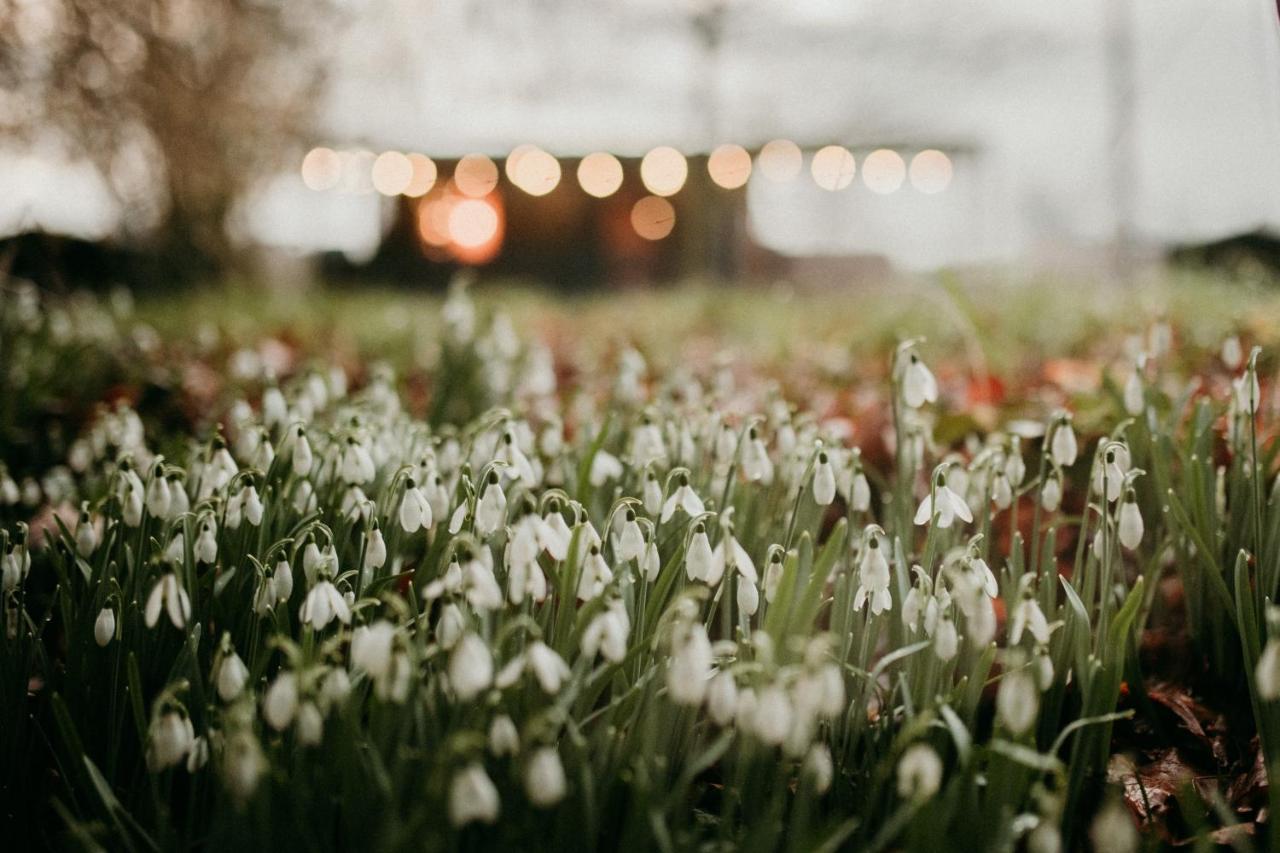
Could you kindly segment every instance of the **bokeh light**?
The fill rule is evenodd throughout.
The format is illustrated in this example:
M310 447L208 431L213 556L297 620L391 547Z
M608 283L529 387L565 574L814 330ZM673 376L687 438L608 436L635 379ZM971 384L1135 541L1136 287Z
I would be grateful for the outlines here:
M337 185L342 175L342 159L336 151L326 147L317 147L310 150L304 157L301 167L301 176L304 183L311 190L319 191L331 189Z
M879 149L868 154L863 163L862 174L864 184L874 192L881 194L893 193L901 187L906 175L906 167L902 157L895 151L888 149Z
M437 179L437 167L433 160L421 153L412 153L407 156L413 170L412 178L403 191L406 196L415 197L423 196L432 189Z
M646 240L659 240L669 235L675 226L675 210L667 199L655 196L647 196L637 201L631 210L631 223L637 234Z
M561 166L554 156L539 148L529 146L527 150L520 153L518 157L515 152L507 160L507 175L515 186L532 196L542 196L551 192L559 183L561 176Z
M675 194L683 187L688 175L688 166L685 157L677 150L668 146L660 146L649 151L644 157L641 163L641 179L647 189L656 196L669 196Z
M497 167L490 158L482 154L468 154L459 161L454 172L453 180L459 192L473 198L484 197L496 187L499 175Z
M400 194L408 187L414 176L413 164L405 154L397 151L385 151L376 158L371 169L371 178L374 189L382 195L393 196Z
M518 186L517 171L520 162L525 155L533 151L537 150L537 147L531 144L526 143L518 145L512 149L505 160L504 171L507 178L511 183Z
M582 159L577 168L577 177L580 185L587 194L597 198L605 198L617 191L623 180L623 167L615 156L606 152L596 152L588 155Z
M844 189L850 185L855 175L855 160L850 151L840 145L829 145L816 152L810 165L810 170L815 183L824 190L835 191Z
M920 192L930 194L942 192L949 186L953 176L953 167L950 158L941 151L931 149L918 152L912 159L909 172L911 184Z
M798 145L790 140L778 139L766 143L758 154L757 165L760 171L767 179L777 182L785 182L797 176L803 165L803 155Z
M377 157L369 150L340 151L339 156L341 160L341 177L338 184L339 191L352 194L371 194L374 190L371 178L373 165Z
M497 210L483 199L468 198L457 201L448 213L448 234L452 241L465 248L477 248L492 240L497 233L499 222Z
M715 184L724 189L737 189L746 184L752 171L752 162L750 154L742 146L730 143L726 143L717 147L709 156L707 166L710 177Z

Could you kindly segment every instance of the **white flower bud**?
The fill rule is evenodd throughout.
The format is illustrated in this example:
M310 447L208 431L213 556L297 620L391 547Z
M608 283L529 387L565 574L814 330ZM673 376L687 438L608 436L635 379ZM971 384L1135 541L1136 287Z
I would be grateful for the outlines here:
M552 747L542 747L535 751L529 761L525 774L525 790L530 801L535 807L547 808L556 804L564 797L566 790L566 781L564 769L558 751Z
M113 610L109 607L105 607L100 612L95 620L94 635L96 643L101 647L106 647L116 635L116 618Z
M1133 550L1137 548L1143 538L1144 526L1141 513L1131 493L1121 506L1118 524L1118 537L1122 545L1129 550Z
M726 671L721 671L710 682L707 693L707 708L709 716L717 725L724 726L732 722L736 711L738 691L734 676Z
M836 486L834 471L827 454L824 452L819 454L815 467L812 484L814 500L819 506L829 506L835 500Z
M496 821L500 808L499 796L496 788L479 763L472 763L455 773L450 783L449 800L449 819L456 829L473 822L492 823Z
M149 729L147 753L147 766L153 772L160 772L179 763L189 752L195 741L194 731L190 719L174 711L167 711L154 718Z
M449 679L456 695L463 703L472 700L489 687L493 680L493 660L488 646L477 634L469 633L463 636L451 653L448 668Z
M263 716L267 723L277 731L283 731L291 725L297 713L299 703L298 688L296 677L290 670L279 673L267 691L263 700Z
M1001 681L997 696L996 705L997 715L1002 724L1015 736L1021 735L1031 729L1037 719L1039 696L1033 675L1025 668L1018 668L1006 673Z
M815 791L819 794L825 794L830 788L834 774L833 760L829 749L825 743L815 743L810 747L803 764L803 772L812 782Z
M490 753L497 757L512 755L519 751L519 737L515 724L508 715L498 715L491 722L488 733L488 746Z
M713 658L709 639L704 626L699 621L683 628L684 636L673 651L666 679L669 697L677 704L695 706L701 704L706 692L707 684L710 677Z
M240 695L249 677L249 672L243 661L234 650L229 650L222 658L215 679L217 693L224 702L230 702Z
M917 743L909 747L904 753L897 766L897 790L900 798L921 801L931 798L940 788L943 770L942 762L935 750L927 744Z

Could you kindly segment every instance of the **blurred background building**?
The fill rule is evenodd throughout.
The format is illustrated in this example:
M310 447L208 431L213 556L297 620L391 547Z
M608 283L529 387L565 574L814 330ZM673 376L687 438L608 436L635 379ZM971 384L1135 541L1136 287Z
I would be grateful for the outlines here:
M504 0L359 0L293 7L275 0L1 0L0 69L6 84L0 103L0 233L9 239L4 258L34 275L53 269L132 275L140 264L156 277L217 276L267 268L274 275L360 276L409 282L443 280L461 264L573 286L693 277L842 283L904 270L995 264L1054 269L1122 269L1180 248L1227 242L1266 256L1280 230L1280 31L1273 0L1085 0L1069 4L1012 0L790 0ZM92 250L110 245L118 265Z

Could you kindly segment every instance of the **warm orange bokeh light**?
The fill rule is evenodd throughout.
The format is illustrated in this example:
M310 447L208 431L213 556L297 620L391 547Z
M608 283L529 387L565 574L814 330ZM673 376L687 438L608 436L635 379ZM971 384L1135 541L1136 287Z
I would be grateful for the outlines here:
M453 181L459 191L464 195L474 198L484 197L496 187L499 175L497 167L490 158L482 154L468 154L460 160L454 172Z
M371 179L374 189L382 195L393 196L400 194L408 187L414 176L414 165L405 154L397 151L386 151L379 155L372 164Z
M688 168L686 159L680 152L670 146L660 146L649 151L644 157L641 163L641 179L647 189L654 194L660 196L669 196L678 192L684 185L687 178Z
M435 163L427 156L417 153L407 155L413 169L413 175L408 185L402 192L407 196L416 198L423 196L432 189L437 179L437 168Z
M710 155L707 165L709 175L714 183L725 189L736 189L745 185L749 180L752 169L751 155L742 146L730 143L719 145Z
M631 211L631 223L637 234L648 240L659 240L669 235L675 226L675 212L671 203L664 198L653 196L647 196L636 202Z
M616 192L623 182L623 167L615 156L606 152L595 152L584 157L578 166L577 177L580 185L586 193L596 198L605 198Z
M543 196L551 192L559 183L561 176L561 168L558 160L551 154L537 147L529 146L517 156L515 152L507 160L507 175L513 184L531 196Z

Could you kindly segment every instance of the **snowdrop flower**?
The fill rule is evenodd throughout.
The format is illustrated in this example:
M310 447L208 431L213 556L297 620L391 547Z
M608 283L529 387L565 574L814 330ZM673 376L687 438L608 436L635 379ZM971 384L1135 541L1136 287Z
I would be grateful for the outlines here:
M1137 548L1143 538L1144 526L1141 513L1137 505L1134 491L1129 489L1120 510L1118 525L1118 537L1122 545L1127 549L1132 551Z
M230 645L228 634L224 639L224 651L220 658L213 680L219 697L225 702L230 702L242 693L249 676L249 671L242 660Z
M209 518L202 522L200 531L193 549L195 560L199 563L210 565L215 562L218 550L215 525Z
M340 474L342 480L349 484L358 485L372 481L375 477L376 471L372 457L366 447L353 436L349 436L341 457Z
M681 509L692 518L702 515L705 511L704 504L691 487L687 473L681 472L678 478L678 484L676 489L663 505L660 520L663 523L667 522L674 514L677 508Z
M299 618L302 623L308 624L316 631L322 630L336 618L343 624L349 624L351 620L351 610L346 600L329 579L322 579L309 591L299 611Z
M290 671L281 671L267 690L263 698L263 717L270 726L277 731L284 731L293 723L299 706L299 695L296 675Z
M942 762L937 753L931 746L923 743L915 743L904 752L897 766L897 790L899 797L905 800L925 801L932 797L940 788L943 770Z
M448 666L449 679L455 693L461 701L468 702L476 697L490 686L493 680L493 662L488 645L475 633L467 633L458 641L451 654Z
M765 572L763 587L766 602L772 603L776 597L783 573L783 560L782 553L779 548L771 553L769 562Z
M543 642L539 640L532 643L526 651L512 659L498 674L494 682L496 687L504 689L516 683L523 671L532 673L545 693L556 695L570 675L570 669L561 656Z
M580 601L589 601L602 594L605 588L612 580L613 574L600 551L599 545L592 544L580 570L577 592L577 596Z
M957 517L965 523L971 523L973 519L970 509L962 497L948 486L945 472L939 471L935 478L935 485L931 494L925 496L914 517L914 524L919 525L926 525L936 518L936 525L941 529L948 529Z
M495 459L505 464L508 471L527 486L531 486L536 482L537 478L530 461L521 449L514 433L511 429L507 429L502 436Z
M786 692L779 686L772 684L759 691L756 706L752 718L754 732L764 744L781 745L792 729L794 718L792 706Z
M1138 849L1140 838L1128 809L1115 798L1111 798L1094 819L1089 831L1089 836L1096 853L1131 853Z
M940 661L946 662L954 658L957 653L959 640L956 627L950 613L944 612L940 617L934 636L933 651Z
M517 754L519 748L519 736L515 725L509 716L502 714L493 718L488 731L488 746L490 753L496 757L500 757Z
M1033 664L1036 683L1042 693L1052 687L1054 680L1054 667L1047 646L1041 645L1036 649Z
M1135 416L1142 414L1145 408L1145 402L1144 389L1141 374L1141 363L1131 371L1126 381L1123 391L1123 400L1125 409L1128 414Z
M238 468L223 439L220 435L215 438L211 448L209 459L203 469L200 479L199 494L201 498L207 497L223 489L238 472Z
M815 743L810 748L803 762L802 771L812 782L815 792L821 795L826 793L830 788L834 775L833 760L829 749L825 743Z
M936 402L938 394L936 379L914 351L910 354L902 375L902 388L904 402L913 409L918 409L926 403Z
M996 700L997 718L1014 736L1019 736L1029 731L1036 721L1038 712L1039 694L1033 674L1019 659L1012 665L1017 667L1007 671L1001 681Z
M638 467L644 467L665 460L667 452L664 440L661 431L647 414L632 434L630 453L631 461Z
M477 555L463 554L465 564L461 567L463 579L462 583L468 603L477 611L493 611L501 608L503 597L492 567L492 556L487 546L482 546Z
M634 510L628 507L625 512L622 528L617 540L615 551L617 558L622 561L637 559L643 555L646 543Z
M890 581L889 564L880 547L877 535L878 528L869 528L866 543L859 562L859 586L854 599L853 606L855 610L861 610L866 602L870 601L872 614L877 615L892 608L892 600L889 589Z
M594 659L598 653L611 663L620 663L626 657L628 637L630 629L630 620L621 601L616 599L611 602L606 610L596 615L588 625L581 638L581 648L583 655L589 659Z
M1060 508L1062 497L1062 484L1060 474L1055 470L1048 475L1041 490L1041 505L1046 512L1055 512Z
M483 537L488 537L503 526L506 516L507 500L500 484L498 475L496 471L490 471L485 489L477 506L475 520L477 533Z
M6 593L10 592L17 588L29 574L31 562L30 555L26 547L11 542L8 551L0 562L0 588Z
M667 674L666 683L669 697L675 704L694 706L701 704L705 695L713 661L712 649L704 626L698 621L678 627L679 635L673 651Z
M1225 366L1230 370L1235 370L1239 368L1243 361L1243 351L1240 339L1235 335L1231 335L1223 341L1221 349L1221 358Z
M406 533L412 534L423 528L429 528L433 521L432 508L427 500L412 478L407 478L405 486L405 490L400 504L398 516L401 527Z
M297 732L298 742L304 746L317 746L323 741L323 718L318 707L312 702L305 702L300 705L297 715Z
M624 467L619 459L601 448L595 454L591 462L588 479L591 485L598 488L609 480L617 479L623 475Z
M820 506L828 506L834 502L836 490L835 474L826 452L820 452L815 467L812 484L814 500Z
M144 490L140 480L132 468L124 468L122 472L123 478L120 499L122 507L122 517L127 527L138 527L141 523L144 506Z
M1070 415L1065 413L1060 415L1055 424L1050 442L1050 458L1055 466L1062 468L1069 467L1075 463L1078 453L1078 446Z
M537 808L548 808L560 802L566 793L566 783L565 772L558 751L552 747L542 747L535 751L528 764L525 774L525 791L531 803Z
M547 512L543 517L544 524L538 531L538 540L552 558L558 562L563 560L567 557L568 549L572 539L572 533L559 509L559 503L553 501Z
M643 502L646 512L651 516L658 515L663 506L663 495L662 488L655 473L651 469L646 475L643 490Z
M492 824L497 820L500 804L498 792L492 781L479 763L473 762L454 774L450 784L449 795L449 818L454 828L461 828L473 822Z
M179 583L176 575L171 572L166 574L153 586L144 609L144 620L147 628L152 628L157 624L162 608L166 612L175 628L183 629L191 615L191 606L189 596Z
M1049 641L1050 629L1047 620L1028 584L1024 586L1021 595L1013 610L1009 636L1009 645L1017 645L1025 631L1029 631L1037 643L1044 644Z
M291 461L291 468L296 477L306 477L311 470L314 460L314 456L303 426L298 426L295 432L295 437L292 448Z
M149 728L146 756L148 768L153 772L160 772L178 764L185 758L195 742L194 730L190 719L177 711L169 710L154 717Z
M373 679L381 678L389 672L391 667L395 628L391 623L385 620L379 620L371 625L357 627L352 634L350 653L351 664L354 669L365 673Z
M109 607L104 607L97 616L94 627L94 635L96 643L101 647L106 647L116 635L116 619L114 610Z
M1020 437L1013 435L1010 440L1010 445L1003 469L1004 478L1008 487L1015 488L1021 485L1025 478L1026 472L1025 462L1022 456Z
M902 614L902 621L905 628L914 635L920 624L920 618L931 597L932 580L920 565L912 565L912 573L915 578L915 582L909 590L903 601Z
M172 492L169 482L163 475L161 466L157 464L146 490L146 509L154 517L162 519L168 519L172 503Z
M702 581L712 585L711 572L713 557L713 552L703 523L699 522L695 527L686 552L685 565L687 575L690 580ZM719 581L718 575L714 580ZM724 570L722 561L721 570Z
M202 768L207 764L209 756L209 747L207 738L203 736L195 738L187 755L186 766L187 772L193 774Z
M1280 641L1277 637L1277 630L1280 626L1280 608L1272 605L1267 608L1266 619L1269 637L1256 665L1255 676L1258 694L1264 701L1274 701L1280 698Z
M96 548L99 541L99 537L86 508L81 511L75 532L76 546L77 553L84 558L88 558Z
M650 540L647 544L639 567L642 575L646 581L651 582L656 580L660 572L661 567L660 558L656 543Z
M1129 456L1127 448L1118 443L1113 443L1106 447L1100 465L1094 467L1093 489L1100 494L1104 493L1110 503L1120 497L1125 484L1125 476L1129 466Z
M463 634L466 629L466 622L461 610L457 605L451 602L445 605L441 612L439 620L436 626L436 640L442 648L448 650L454 648L458 640Z
M763 442L754 426L748 432L747 440L742 451L741 465L744 475L749 482L755 482L767 485L773 482L773 465Z
M277 563L271 581L271 587L277 601L286 601L291 597L293 588L293 575L292 570L288 562L282 558Z
M866 512L870 509L871 495L869 484L865 475L861 468L858 468L853 476L850 488L850 506L856 512Z
M709 717L718 725L725 726L733 721L737 706L738 692L736 681L732 673L723 670L713 677L707 689L707 708Z
M366 541L364 558L362 567L366 575L377 569L381 568L385 563L387 556L387 550L383 536L376 520L374 520L372 527L368 534Z

